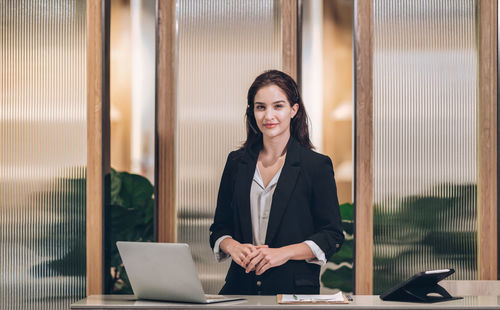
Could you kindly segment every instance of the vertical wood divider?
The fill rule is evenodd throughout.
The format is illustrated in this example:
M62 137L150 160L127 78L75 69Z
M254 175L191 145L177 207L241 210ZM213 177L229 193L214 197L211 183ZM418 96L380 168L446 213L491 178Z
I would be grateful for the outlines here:
M176 236L175 184L175 99L175 76L176 34L175 30L176 6L175 0L157 0L157 40L156 97L156 163L155 198L157 205L157 241L162 242L176 242Z
M497 45L498 23L497 19L498 9L496 0L478 0L479 18L478 22L479 30L479 64L480 68L479 85L479 137L478 168L479 172L478 187L478 276L480 280L496 280L498 276L498 203L498 181L497 177L498 173L497 160L498 160L497 141L498 130L497 125L497 90L498 50Z
M297 36L298 34L298 4L297 0L282 0L281 5L282 42L282 70L290 75L294 80L298 80L298 40Z
M355 294L372 294L373 290L373 51L372 47L373 25L373 5L371 0L356 0L355 5L355 90L355 181L354 194L355 220L354 278L354 288Z
M106 202L105 188L110 176L109 139L109 28L106 21L110 21L105 8L109 8L109 2L105 0L88 0L86 4L87 14L86 54L87 86L87 165L86 198L86 257L87 295L100 294L104 293L104 277L105 273L104 260L104 213Z

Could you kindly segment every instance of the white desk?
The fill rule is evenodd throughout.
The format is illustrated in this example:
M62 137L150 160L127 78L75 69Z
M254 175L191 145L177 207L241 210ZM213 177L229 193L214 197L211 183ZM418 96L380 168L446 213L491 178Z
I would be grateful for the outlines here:
M403 310L414 309L444 309L448 310L457 309L500 309L500 296L467 296L462 299L430 304L416 303L390 302L382 301L378 296L368 295L358 295L352 296L354 300L348 304L323 304L287 305L277 304L276 300L276 296L244 296L246 300L229 302L218 303L207 305L184 303L178 303L137 300L131 295L93 295L77 302L71 305L71 309L181 309L221 309L225 310L230 309L310 309L379 309Z

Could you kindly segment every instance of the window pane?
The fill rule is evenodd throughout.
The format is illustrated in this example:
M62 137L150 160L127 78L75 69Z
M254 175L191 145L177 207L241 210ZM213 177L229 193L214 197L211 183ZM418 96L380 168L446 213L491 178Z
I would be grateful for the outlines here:
M86 122L86 1L4 1L0 3L1 78L0 99L0 309L31 309L35 308L68 309L70 303L85 296L86 287L85 242Z
M373 101L374 163L374 293L380 293L416 272L428 269L454 268L456 272L452 279L477 279L477 229L476 224L477 202L477 132L476 111L478 107L478 86L477 1L395 1L377 0L372 2L374 7Z

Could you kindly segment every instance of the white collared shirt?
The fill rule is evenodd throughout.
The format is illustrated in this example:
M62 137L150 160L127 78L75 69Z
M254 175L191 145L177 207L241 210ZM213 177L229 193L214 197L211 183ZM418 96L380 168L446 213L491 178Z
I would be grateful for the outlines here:
M265 241L271 208L272 200L282 169L281 167L278 171L266 187L265 187L258 167L256 167L250 192L251 219L252 223L253 243L255 245L265 245Z
M250 206L252 227L253 243L255 245L264 245L265 241L271 208L273 195L278 183L282 168L274 176L267 186L265 186L257 165L255 171L250 192ZM324 253L316 243L310 240L306 240L305 242L311 249L316 258L317 259L306 260L307 262L322 265L326 264L326 258ZM220 244L223 240L233 236L225 235L217 239L217 240L213 248L217 261L221 262L230 256L220 250Z

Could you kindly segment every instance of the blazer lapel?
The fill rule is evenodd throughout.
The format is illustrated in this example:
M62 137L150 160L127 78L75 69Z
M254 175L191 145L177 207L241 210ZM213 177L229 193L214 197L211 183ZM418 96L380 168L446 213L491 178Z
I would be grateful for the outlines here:
M265 244L270 245L270 244L279 228L282 217L289 203L290 198L296 183L296 181L300 171L300 157L299 155L300 147L293 137L291 136L284 165L280 175L278 183L273 196L267 231L266 234L266 240Z
M235 187L237 195L237 201L240 225L241 225L242 239L242 243L253 243L252 232L251 214L250 207L250 192L254 174L255 172L257 158L253 152L247 152L239 164L237 177Z

